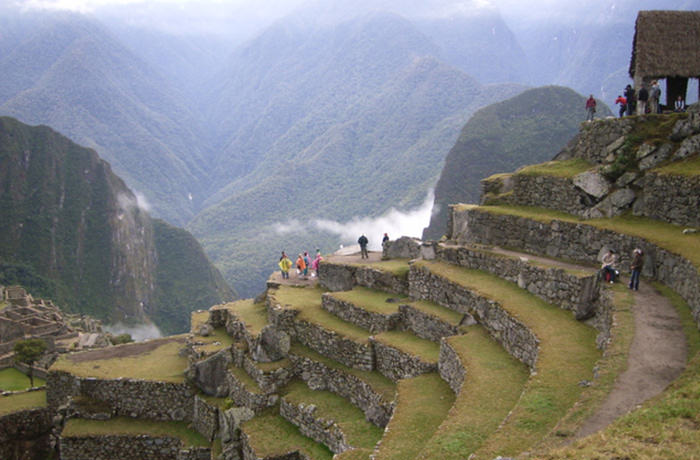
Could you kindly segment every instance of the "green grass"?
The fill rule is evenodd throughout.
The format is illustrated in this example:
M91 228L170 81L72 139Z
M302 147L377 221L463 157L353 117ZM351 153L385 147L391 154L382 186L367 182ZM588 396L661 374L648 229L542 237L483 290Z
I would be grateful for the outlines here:
M387 315L398 313L398 306L402 303L410 302L409 298L405 296L393 294L360 286L355 286L352 290L348 291L334 292L330 295L335 298L355 305L367 311ZM388 302L387 299L396 299L400 302Z
M0 301L0 311L1 311L6 308L6 307L10 305L9 302L5 301Z
M409 267L407 259L393 259L391 260L387 260L375 262L352 264L350 265L364 266L373 268L391 273L399 278L405 279L408 275Z
M439 345L426 339L423 339L410 332L404 331L386 331L374 336L374 339L383 344L396 348L409 354L418 357L425 362L437 363L439 356Z
M248 375L244 369L234 366L230 366L229 370L234 376L249 392L257 394L262 394L262 391L257 382Z
M247 330L253 335L258 335L261 331L268 323L268 319L266 307L264 303L254 303L254 299L246 299L226 304L222 307L228 309L234 313L238 318L244 322Z
M334 455L334 460L368 460L373 451L370 449L352 449L339 454Z
M562 161L551 161L539 164L532 165L524 167L518 170L515 174L534 176L551 176L565 178L569 178L586 171L593 167L593 165L584 159L578 158Z
M201 311L195 311L191 312L190 319L190 333L197 333L200 327L206 323L210 317L210 313L206 309Z
M513 317L524 323L540 341L536 372L528 381L522 396L504 425L475 452L476 458L493 458L499 455L508 456L517 454L531 447L541 440L578 399L581 393L580 380L592 380L592 368L601 355L595 345L596 330L572 319L569 313L545 302L514 284L489 274L442 263L420 261L415 264L498 303Z
M185 446L202 447L207 447L211 444L200 434L193 430L189 429L186 422L155 421L125 417L117 417L109 420L103 421L74 418L67 421L61 435L63 437L86 437L106 435L130 435L137 436L146 434L155 437L179 438Z
M381 395L385 401L390 402L394 400L396 391L396 384L389 379L378 372L374 371L370 372L351 368L324 356L299 343L293 343L290 350L290 354L305 357L313 361L318 362L330 368L355 377L365 382L376 392Z
M455 400L454 394L447 384L435 372L399 381L398 388L397 405L378 450L375 460L403 460L413 458L421 451L446 417Z
M488 206L460 205L456 208L460 210L474 209L498 215L511 215L526 218L545 223L550 223L555 220L584 225L588 225L646 239L651 242L676 254L682 255L700 270L700 233L685 235L681 234L683 227L654 220L648 218L633 216L628 214L611 218L584 220L572 215L543 208L516 206Z
M679 161L675 161L651 170L653 172L660 174L687 176L695 176L700 175L700 155L696 154Z
M424 313L438 318L452 325L458 325L462 320L464 315L444 307L433 302L423 300L421 301L414 301L407 304Z
M345 435L348 443L354 447L372 449L381 438L384 430L366 420L364 412L345 399L329 391L314 391L302 382L296 381L288 385L284 397L287 402L297 405L302 404L308 405L312 404L316 406L315 417L332 420L339 426Z
M301 434L297 427L284 419L272 410L269 410L242 424L241 429L248 437L249 443L258 458L276 457L291 452L300 451L312 460L331 460L333 456L332 452L326 447Z
M21 411L27 409L46 407L46 390L37 391L14 394L9 396L3 397L0 396L0 416L15 412Z
M201 392L197 394L199 397L210 405L214 407L221 408L219 409L226 407L229 403L229 399L224 397L218 397L210 396Z
M349 339L362 344L366 344L370 335L368 331L353 324L345 321L326 311L321 308L321 295L324 291L317 287L304 287L282 286L277 289L268 293L275 300L284 307L299 311L297 318L336 332Z
M30 388L30 380L28 376L14 368L7 368L0 371L0 391L20 391ZM35 376L34 379L34 386L37 387L43 386L47 383L42 379Z
M285 358L280 360L272 362L257 362L253 361L253 364L264 373L268 373L273 372L279 369L288 367L290 366L290 362L288 358Z
M196 345L197 350L205 352L209 354L214 353L223 349L230 348L234 343L233 339L224 328L216 328L207 336L195 336L195 341L204 343L204 345Z
M185 381L184 372L188 365L187 358L178 354L184 345L184 336L175 336L170 338L147 342L135 343L73 354L61 355L55 363L51 366L51 370L56 370L68 372L79 377L90 377L108 379L124 378L181 383Z
M495 431L518 400L529 375L529 368L512 357L480 326L471 326L464 335L449 337L448 341L458 354L466 370L466 378L453 406L435 434L416 458L421 459L464 459L477 449L491 433Z

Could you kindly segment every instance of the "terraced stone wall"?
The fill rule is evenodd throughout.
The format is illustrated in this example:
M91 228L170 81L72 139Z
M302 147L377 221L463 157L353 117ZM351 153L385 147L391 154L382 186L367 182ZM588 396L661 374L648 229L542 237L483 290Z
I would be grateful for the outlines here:
M193 428L208 440L212 442L218 433L219 425L219 411L217 407L208 403L207 401L198 396L195 395L193 413Z
M494 200L500 203L523 206L531 206L544 207L574 214L581 215L591 206L595 204L586 193L574 186L571 179L542 175L527 175L515 174L506 179L505 176L501 176L482 180L482 204L489 204ZM494 194L495 189L498 193Z
M401 379L414 377L426 373L436 371L437 367L435 363L426 362L418 356L411 355L395 348L384 344L370 337L374 349L376 364L376 369L385 376L395 382Z
M350 290L356 285L386 291L397 294L406 294L408 291L408 281L391 273L370 267L339 264L324 262L319 266L319 284L330 291L343 291Z
M44 457L34 456L29 458L45 458L50 450L49 441L49 434L53 426L53 417L54 413L49 407L14 412L0 417L0 459L14 459L17 451L24 453L28 451L37 454L43 454Z
M334 453L341 453L351 448L343 432L338 425L331 420L316 417L315 412L316 408L312 405L297 405L289 402L282 398L280 405L280 415L287 420L298 426L301 433L308 437L326 445Z
M631 133L636 122L636 118L629 118L596 120L594 123L583 124L581 130L555 158L557 160L577 157L578 158L583 158L593 163L603 163L608 156L620 147L621 147L625 140L625 136Z
M119 436L62 437L60 440L61 460L75 460L113 458L118 458L122 460L210 460L210 448L183 449L181 439L166 437L153 437L146 435L131 436L125 435Z
M537 358L539 342L533 332L523 324L512 317L495 302L475 294L432 273L424 268L412 265L409 272L409 277L411 289L410 294L412 298L432 301L458 312L474 316L478 323L485 327L489 332L512 356L533 368Z
M390 330L396 328L400 320L400 316L398 312L391 314L385 314L377 313L360 308L350 302L346 302L336 298L325 292L322 296L322 308L327 311L344 320L350 322L370 331L372 333L378 333Z
M447 339L444 338L441 342L440 347L440 351L438 365L438 370L442 379L446 381L455 394L458 394L466 378L467 372L457 353L452 347Z
M516 216L492 214L474 209L459 210L452 206L451 211L451 225L448 229L449 238L460 243L498 245L504 247L516 247L531 253L579 261L585 263L595 263L602 247L615 248L620 255L619 267L629 267L634 248L641 248L646 256L643 275L660 281L678 292L688 302L700 329L700 275L697 268L681 255L672 253L642 238L622 234L579 223L570 223L554 220L548 224Z
M635 202L633 208L634 214L681 225L700 227L700 176L690 176L662 175L649 173L642 180L639 185L643 187L641 195Z

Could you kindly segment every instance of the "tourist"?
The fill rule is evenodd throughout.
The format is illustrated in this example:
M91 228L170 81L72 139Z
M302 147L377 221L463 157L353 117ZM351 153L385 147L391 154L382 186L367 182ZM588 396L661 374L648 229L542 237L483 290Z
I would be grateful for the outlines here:
M637 115L645 115L647 107L647 102L649 98L649 93L644 84L643 84L641 88L638 93L637 100Z
M592 94L591 94L589 98L587 100L585 106L587 112L586 121L591 122L593 121L595 112L596 112L596 101Z
M290 270L292 266L292 262L285 253L283 250L278 266L280 267L283 280L284 279L289 279L289 270Z
M639 280L642 268L643 268L644 262L643 254L641 249L637 248L633 252L633 258L632 262L630 266L631 272L631 278L629 284L629 289L633 289L637 292L639 285Z
M649 94L649 113L661 113L660 101L661 91L660 87L657 80L653 80Z
M306 269L306 263L305 265L304 259L301 253L300 252L296 261L297 273L301 277L303 277L303 274Z
M305 267L303 273L304 277L307 278L308 276L308 272L311 262L310 255L309 257L308 251L304 251L303 255L303 259L305 264Z
M624 94L625 99L626 97L627 104L627 108L626 113L629 117L635 113L636 100L636 96L635 91L629 83L625 89Z
M616 274L615 265L617 259L615 253L614 249L609 249L603 257L602 260L601 272L605 281L609 281L611 284L614 283Z
M618 95L617 99L615 100L615 104L620 104L619 115L621 119L624 115L627 109L627 99L621 95Z
M382 240L382 246L384 246L389 240L389 238L388 233L384 233Z
M314 271L315 272L315 276L319 277L319 268L320 264L323 259L323 258L320 253L320 251L317 251L317 253L312 263L311 267ZM313 272L311 276L314 276Z
M364 259L369 258L367 248L368 242L369 242L367 238L363 233L360 238L358 240L358 244L360 245L361 253L361 258Z
M679 95L674 103L674 111L677 112L684 112L685 110L685 102L682 97L683 96Z

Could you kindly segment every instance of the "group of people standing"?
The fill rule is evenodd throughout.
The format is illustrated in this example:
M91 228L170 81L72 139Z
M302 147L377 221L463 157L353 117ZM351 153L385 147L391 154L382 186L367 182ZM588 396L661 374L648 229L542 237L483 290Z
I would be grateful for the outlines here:
M623 95L618 95L615 104L619 104L619 116L622 117L625 115L630 116L634 114L641 115L649 113L662 113L663 107L661 103L661 89L657 80L653 80L649 88L644 83L637 93L629 83L625 89ZM674 112L685 112L685 101L680 94L674 103Z
M302 279L309 279L309 269L314 270L311 273L311 277L318 276L318 272L320 263L323 259L319 249L317 249L315 257L311 259L308 251L299 254L295 262L293 262L283 250L278 265L280 268L283 279L289 279L289 272L294 265L296 265L297 276Z
M614 283L619 273L616 267L617 261L617 254L613 249L609 249L602 258L601 273L603 280L607 282ZM644 259L642 250L636 247L633 252L632 261L630 265L631 275L630 281L628 285L629 289L638 290L640 276L644 263Z

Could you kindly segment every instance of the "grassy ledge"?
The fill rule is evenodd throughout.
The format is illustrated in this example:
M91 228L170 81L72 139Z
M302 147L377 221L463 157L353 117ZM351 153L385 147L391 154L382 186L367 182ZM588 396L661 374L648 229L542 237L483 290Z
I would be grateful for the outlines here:
M410 332L404 331L387 331L373 336L376 341L404 352L410 355L419 357L422 361L432 363L437 363L439 356L439 345L426 339L423 339Z
M456 326L460 324L464 315L461 314L430 301L414 301L406 304L428 315L436 317L444 321L449 324Z
M348 375L351 375L365 382L377 393L381 395L385 401L390 402L394 400L396 392L396 384L389 379L378 372L374 371L370 372L351 368L324 356L299 343L295 343L291 345L290 354L307 358Z
M359 286L355 286L352 290L348 291L332 292L331 296L339 300L350 303L370 312L387 315L393 314L398 312L398 306L402 303L410 302L409 297L389 293L382 291ZM397 301L388 302L393 298Z
M7 368L0 371L0 391L18 391L25 390L30 388L30 380L28 376L14 368ZM43 386L47 383L42 379L34 376L34 386L39 387Z
M24 410L45 407L47 406L45 389L40 391L35 391L10 395L4 397L0 396L0 416Z
M185 336L174 336L169 338L122 345L84 352L63 355L51 366L51 370L65 371L79 377L89 377L107 379L126 378L142 380L181 383L185 381L184 372L188 365L187 358L179 355L185 341Z
M348 264L350 265L373 268L382 271L388 272L399 278L407 278L409 269L408 259L390 259L392 260L387 260L375 262L358 263Z
M366 420L364 412L345 399L329 391L314 391L302 382L296 381L287 386L286 392L283 396L286 401L296 405L303 404L307 405L312 404L316 406L315 416L327 420L333 420L341 429L345 435L349 445L359 448L372 449L381 438L384 430Z
M592 168L592 164L585 160L580 158L569 159L571 160L559 161L553 161L527 166L517 170L515 174L533 176L551 176L565 178L571 178Z
M146 434L155 437L179 438L185 446L202 447L209 447L210 443L201 435L195 431L188 428L186 422L175 422L155 421L122 417L117 417L106 421L90 420L74 418L67 421L61 435L63 437L85 437L109 435L129 435L138 436Z
M333 459L336 460L369 460L371 453L372 455L372 450L368 449L353 449L344 452L340 454L336 454Z
M253 335L258 335L261 331L268 323L268 319L266 307L264 303L254 303L254 299L246 299L233 302L217 307L229 310L245 324L247 330Z
M397 406L377 450L374 454L374 460L402 460L414 458L433 435L447 415L455 400L454 394L448 385L435 373L429 373L417 377L401 380L398 384Z
M368 331L343 320L321 308L321 295L324 291L317 287L305 287L281 286L269 294L283 307L299 311L297 319L306 321L337 333L349 339L359 343L366 344L370 335Z
M247 390L251 393L258 394L262 394L262 391L255 380L254 380L248 375L244 369L234 366L230 366L228 369L231 373L245 388Z
M652 172L664 175L692 176L696 176L700 175L700 154L696 154L680 161L676 161L660 167L651 170Z
M434 435L416 458L421 459L463 459L476 450L491 433L495 431L518 400L529 375L528 367L511 357L481 326L470 326L464 335L450 337L446 340L458 354L467 372L466 378L461 390L447 416Z
M499 455L506 456L516 455L538 443L579 398L581 392L580 381L592 379L592 368L601 355L595 345L596 330L574 320L568 312L545 302L514 284L487 273L437 262L419 261L415 265L428 269L433 273L482 296L497 302L513 317L524 323L541 342L536 367L536 374L530 377L520 399L505 423L475 453L475 458L492 459Z
M312 460L331 460L333 456L332 452L326 447L301 434L296 426L292 424L271 410L270 410L242 424L241 429L248 437L250 445L257 457L262 458L282 456L287 453L299 451Z

